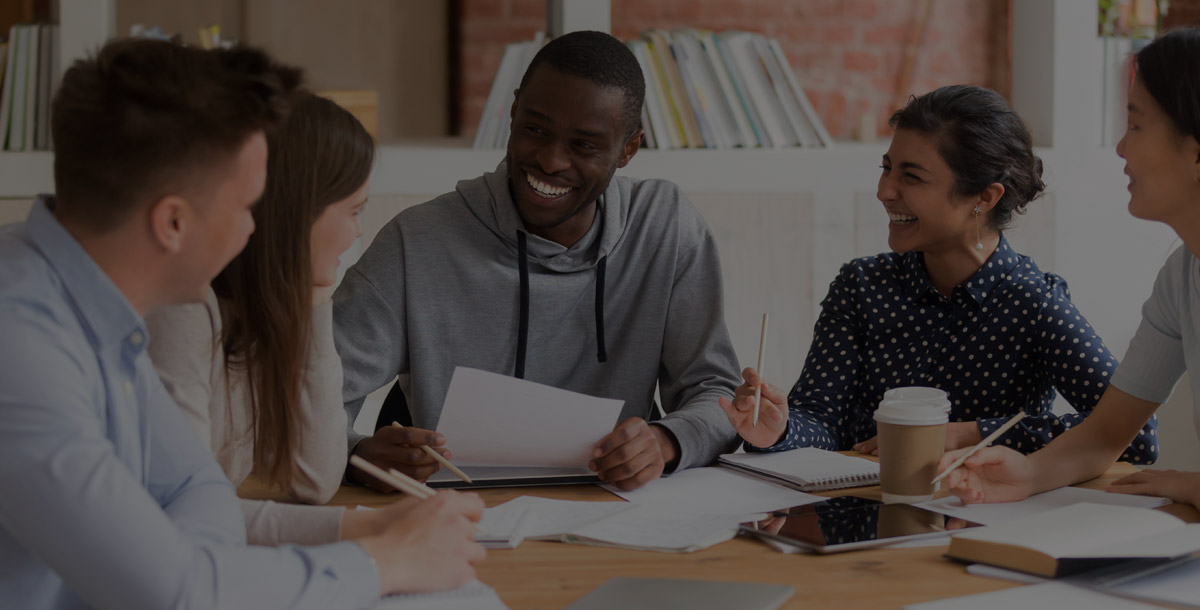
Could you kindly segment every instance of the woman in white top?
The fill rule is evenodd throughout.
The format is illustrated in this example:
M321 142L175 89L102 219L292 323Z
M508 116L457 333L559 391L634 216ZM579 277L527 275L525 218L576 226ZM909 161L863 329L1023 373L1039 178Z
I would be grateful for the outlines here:
M368 178L374 161L374 141L354 117L330 101L305 92L297 99L284 126L268 136L268 172L263 196L253 211L256 228L242 253L215 279L205 303L172 307L157 311L146 319L152 336L149 352L161 379L236 487L253 473L302 502L325 504L338 488L346 465L346 418L341 399L342 369L333 343L331 298L340 256L362 232L357 217L366 202ZM320 544L353 537L382 526L396 515L256 501L242 501L250 544Z
M1130 90L1127 132L1117 146L1117 154L1125 160L1125 172L1129 177L1130 211L1135 217L1167 223L1185 244L1174 252L1160 271L1152 293L1143 307L1143 320L1109 386L1090 417L1029 457L1002 447L984 448L948 477L950 490L967 503L1014 501L1036 493L1086 480L1104 473L1169 394L1182 374L1188 370L1193 387L1200 387L1200 231L1200 29L1188 28L1167 33L1136 53L1136 74ZM1146 470L1115 481L1109 491L1154 495L1200 506L1200 473ZM945 454L939 468L946 467L966 449ZM1195 416L1200 418L1200 391L1194 397Z

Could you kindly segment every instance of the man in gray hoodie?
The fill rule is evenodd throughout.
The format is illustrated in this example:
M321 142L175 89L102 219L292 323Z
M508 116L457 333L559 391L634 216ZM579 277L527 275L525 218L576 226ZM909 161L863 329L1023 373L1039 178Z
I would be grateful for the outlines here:
M579 31L550 41L532 60L515 97L506 159L494 172L458 183L455 191L404 211L383 228L358 263L350 269L334 297L335 337L345 374L344 397L350 423L355 420L366 395L399 377L414 427L383 427L367 438L349 430L351 452L424 480L438 468L418 447L425 443L447 454L454 441L434 432L454 368L464 366L510 375L582 393L626 401L614 432L597 441L590 466L602 479L624 489L636 488L668 471L708 464L720 453L734 450L738 440L716 398L731 395L739 382L737 361L724 323L722 282L716 245L704 221L672 182L613 177L638 152L645 81L635 58L625 45L605 33ZM652 424L656 384L666 415ZM349 477L367 483L369 479L351 467Z

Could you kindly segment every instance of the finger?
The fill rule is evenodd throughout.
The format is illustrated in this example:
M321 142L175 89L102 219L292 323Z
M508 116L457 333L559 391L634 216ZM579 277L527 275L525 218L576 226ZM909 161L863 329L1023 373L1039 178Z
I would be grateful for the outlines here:
M594 458L599 458L626 444L644 432L649 432L644 420L635 417L619 422L612 432L600 440L594 447L592 454Z
M782 406L786 404L786 395L778 388L768 383L764 383L762 393L763 398L768 400L777 405Z
M752 388L756 388L760 381L759 373L753 368L747 366L742 373L743 379L746 385Z
M444 444L446 440L444 436L435 431L411 427L400 428L393 425L380 428L375 434L379 439L390 444L411 445L422 445L439 446Z
M1148 470L1139 472L1124 476L1112 482L1110 485L1120 485L1143 482L1147 481L1153 476L1147 474Z
M661 476L662 470L661 461L656 462L652 461L651 464L639 469L628 476L615 481L612 483L619 488L626 491L630 491L636 489Z
M652 466L658 456L647 450L632 455L627 459L601 468L599 475L602 480L610 482L617 483L636 477L643 471Z
M1125 484L1119 485L1113 484L1107 487L1107 491L1115 493L1141 495L1160 496L1164 495L1155 486L1149 483L1135 483L1131 484Z
M617 447L600 457L592 459L595 469L598 473L603 473L633 460L642 453L658 452L658 444L648 429L645 435L632 438L626 443Z

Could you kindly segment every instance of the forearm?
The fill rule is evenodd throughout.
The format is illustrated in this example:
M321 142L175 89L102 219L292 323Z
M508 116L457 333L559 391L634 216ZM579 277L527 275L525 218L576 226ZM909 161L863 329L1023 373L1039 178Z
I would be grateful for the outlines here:
M1141 400L1110 385L1093 413L1081 423L1029 457L1034 468L1033 492L1037 493L1077 483L1100 476L1111 467L1132 441L1157 407L1157 403Z

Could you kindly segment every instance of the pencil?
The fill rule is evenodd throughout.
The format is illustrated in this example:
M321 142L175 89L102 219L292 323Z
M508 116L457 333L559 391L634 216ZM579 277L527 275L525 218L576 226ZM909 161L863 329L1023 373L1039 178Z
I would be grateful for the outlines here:
M761 402L762 386L764 382L762 375L762 371L765 347L765 340L768 324L768 313L763 314L760 342L756 372L759 377L759 382L756 389L752 420L752 426L756 426L758 421Z
M394 469L384 470L357 455L351 455L349 459L350 464L355 466L396 489L419 499L427 499L436 495L436 491L424 484ZM479 524L475 524L475 531L477 535L487 535Z
M421 445L421 448L430 456L466 483L474 484L470 477L435 450L427 445ZM398 428L405 428L399 423L393 420L392 425Z
M947 476L954 470L961 466L967 459L983 448L988 446L1003 434L1017 424L1026 414L1024 411L1021 411L994 431L964 454L957 459L944 471L932 480L932 484L937 484Z

